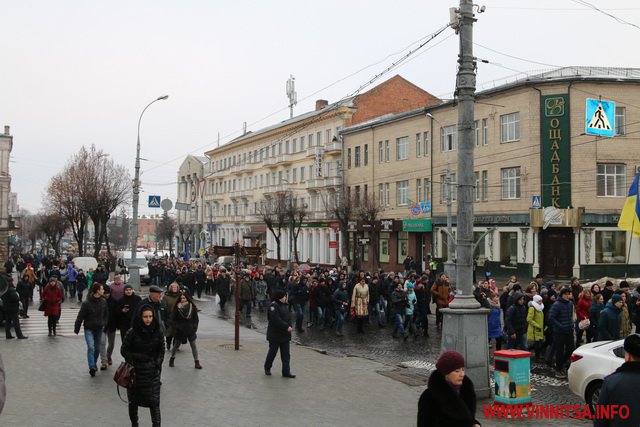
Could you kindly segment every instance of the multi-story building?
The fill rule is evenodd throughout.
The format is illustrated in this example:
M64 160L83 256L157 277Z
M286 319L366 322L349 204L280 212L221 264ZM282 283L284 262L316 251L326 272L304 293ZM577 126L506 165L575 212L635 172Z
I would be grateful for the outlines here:
M633 176L640 171L640 136L640 69L569 67L534 76L477 93L474 124L474 233L477 240L486 233L475 250L479 268L502 276L514 274L527 278L539 273L551 278L618 276L640 273L640 247L631 234L616 227ZM384 209L374 229L354 224L353 237L362 238L374 230L378 238L362 248L363 267L397 269L408 254L420 258L430 255L442 261L448 258L447 236L444 232L449 216L455 236L458 111L456 103L452 101L400 114L384 117L342 130L344 151L354 153L368 146L372 153L369 163L345 165L345 184L354 193L368 194L382 204ZM586 98L615 102L614 138L608 138L585 134Z
M175 206L177 214L176 250L180 253L184 253L188 244L191 255L207 244L205 228L204 192L206 180L206 175L211 171L208 157L188 155L181 165L178 171L178 181L177 198Z
M204 200L206 207L204 218L209 222L213 244L230 245L237 241L246 245L266 244L268 259L287 259L293 246L288 227L281 228L281 252L278 258L275 237L268 229L261 206L268 206L270 201L286 194L292 202L306 207L307 213L296 240L299 259L322 264L335 264L339 253L333 247L338 247L338 226L328 206L343 187L342 171L345 158L339 133L344 128L384 114L392 114L439 102L436 98L399 76L395 76L367 92L333 104L320 100L316 102L316 109L269 127L244 134L228 144L205 153L211 165L211 173L207 179Z
M161 220L161 216L157 215L148 217L143 214L138 220L138 247L145 248L148 250L153 251L157 249L157 240L156 229Z
M9 256L9 233L13 230L15 225L10 214L10 208L11 178L9 168L9 162L13 144L13 138L10 133L10 127L5 125L3 134L0 134L0 261L1 259L0 268L4 268L2 266Z

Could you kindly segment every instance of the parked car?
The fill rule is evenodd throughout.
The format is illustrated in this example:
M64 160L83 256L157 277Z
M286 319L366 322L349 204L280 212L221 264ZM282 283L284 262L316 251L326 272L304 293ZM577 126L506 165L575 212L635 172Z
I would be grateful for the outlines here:
M619 340L615 341L604 341L594 342L582 345L575 350L571 356L571 363L568 372L569 389L578 396L584 399L587 404L591 406L592 412L597 403L601 388L604 378L615 371L618 367L624 363L624 350L623 346L624 340Z
M91 269L96 270L98 265L96 258L92 257L75 257L72 261L76 269L82 269L85 273Z
M140 282L143 284L150 284L150 280L149 269L145 253L137 252L136 255L136 264L141 267L139 268ZM117 260L118 266L124 264L128 270L131 263L131 251L121 251L117 253Z

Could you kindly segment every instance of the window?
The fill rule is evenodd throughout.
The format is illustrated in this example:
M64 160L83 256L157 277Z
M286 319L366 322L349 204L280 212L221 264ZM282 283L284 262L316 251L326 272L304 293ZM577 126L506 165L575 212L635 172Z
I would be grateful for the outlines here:
M260 187L263 187L264 185L264 176L262 173L260 176Z
M359 204L361 195L361 188L358 184L358 186L355 186L355 196L354 194L355 201L358 205Z
M474 187L475 201L479 201L481 197L481 187L480 176L480 172L474 172Z
M389 142L387 139L385 142L385 161L388 162L389 162L390 158L390 147Z
M308 137L308 147L313 147L314 143L313 138L313 134L309 134Z
M364 199L367 199L368 197L368 184L364 184L363 195L364 193Z
M385 183L385 206L390 206L390 185L389 183Z
M626 241L626 231L600 231L596 230L596 263L626 263L626 250L627 246Z
M489 119L486 118L482 119L483 137L483 143L484 145L488 145L488 120Z
M276 155L276 147L274 144L271 148L271 157L275 157Z
M330 177L334 176L333 171L333 166L331 161L326 161L325 164L326 173L325 175L326 177Z
M615 107L615 136L624 136L626 133L626 107Z
M291 141L287 140L285 142L285 154L290 154L290 142Z
M417 179L416 182L416 199L418 202L422 202L423 192L422 183L422 179Z
M381 183L379 185L379 193L378 198L380 205L384 205L384 185L385 184Z
M316 134L316 144L317 146L321 146L322 144L322 132L320 131L319 130Z
M488 198L488 170L483 170L482 173L482 200L487 202Z
M388 263L389 261L390 248L389 241L389 233L385 232L381 232L379 237L380 241L380 254L379 258L380 262L383 262Z
M511 199L520 199L520 167L515 167L513 168L509 168L501 169L502 179L502 200Z
M367 166L368 164L368 159L369 155L368 144L365 144L364 147L364 166Z
M292 153L298 152L297 151L297 138L293 138L292 143Z
M476 147L480 146L481 141L480 136L480 124L478 120L475 120L474 123L474 131L475 129L474 136L475 145Z
M408 205L408 198L409 184L408 180L403 180L405 181L400 181L396 182L397 205L398 206L404 206Z
M430 132L427 131L423 132L423 154L425 157L428 156L429 152L429 133Z
M384 156L383 143L381 140L379 143L379 163L382 163L383 161Z
M519 112L508 114L500 116L501 126L501 143L516 141L520 139Z
M397 152L397 160L407 160L408 158L408 153L409 149L408 142L408 137L400 137L402 138L397 138L397 142L396 146Z
M621 197L626 196L626 169L625 164L601 164L597 164L597 196L610 197Z
M473 232L473 238L474 242L479 242L474 251L474 259L477 259L478 263L478 266L484 265L484 261L486 257L485 252L485 240L479 241L480 237L485 233L481 232Z
M347 168L350 169L351 169L351 148L348 148L347 151Z
M422 155L422 150L421 135L422 134L418 133L416 135L416 157L421 157Z
M501 265L506 266L517 267L517 232L500 232L500 261Z
M305 150L305 136L301 136L300 139L300 150L303 151Z
M449 125L451 126L441 127L440 132L441 130L441 151L452 151L456 149L457 139L457 134L456 125Z
M326 143L330 143L332 140L332 130L330 129L326 129Z
M360 167L361 159L361 148L362 147L358 146L354 148L356 149L355 150L354 167Z
M432 201L431 200L431 185L430 178L424 178L424 194L423 201L428 202Z
M408 232L399 232L398 235L398 262L401 263L408 255Z
M278 145L278 155L282 155L283 153L283 146L282 142L279 142Z
M300 182L304 182L305 180L305 170L304 166L302 167L300 167Z
M456 189L456 174L450 174L450 178L448 180L447 175L441 175L440 178L441 185L440 200L441 203L447 203L450 197L451 202L456 201L457 194Z

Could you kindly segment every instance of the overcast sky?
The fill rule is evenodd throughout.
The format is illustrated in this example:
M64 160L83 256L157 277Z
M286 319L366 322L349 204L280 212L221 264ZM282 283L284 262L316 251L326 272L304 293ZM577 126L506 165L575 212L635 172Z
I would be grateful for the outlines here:
M11 165L12 191L17 192L20 206L32 212L50 209L43 195L50 178L61 170L69 157L83 145L95 144L133 172L138 118L144 106L157 97L168 93L170 99L158 102L146 111L141 125L142 175L141 214L162 212L145 207L149 193L176 200L176 171L185 156L215 148L219 133L223 144L240 134L245 120L252 131L289 118L285 84L290 74L295 75L298 98L295 115L314 109L315 99L340 100L378 74L449 22L449 8L458 4L455 0L389 1L222 1L112 0L105 2L87 0L19 1L0 0L0 125L10 125L14 141ZM638 68L640 29L615 20L574 0L488 0L474 27L474 55L492 63L478 65L478 90L522 73L547 70L557 66L584 65ZM438 97L450 98L455 83L458 37L449 28L384 78L399 74ZM636 0L590 0L592 4L621 19L640 26L640 3Z

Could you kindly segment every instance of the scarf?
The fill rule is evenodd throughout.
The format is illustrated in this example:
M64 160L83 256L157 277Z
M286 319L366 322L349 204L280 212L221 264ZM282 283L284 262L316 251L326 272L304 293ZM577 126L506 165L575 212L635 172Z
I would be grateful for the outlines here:
M193 306L191 303L187 302L183 304L179 303L177 305L177 311L180 316L185 319L190 319L192 316L192 312Z

